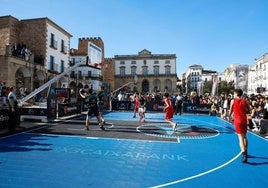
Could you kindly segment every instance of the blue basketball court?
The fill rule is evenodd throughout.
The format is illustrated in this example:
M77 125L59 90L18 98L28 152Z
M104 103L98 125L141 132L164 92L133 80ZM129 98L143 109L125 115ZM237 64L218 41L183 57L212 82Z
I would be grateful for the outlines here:
M131 112L113 112L105 114L106 123L104 131L99 130L97 126L91 125L89 131L84 130L84 117L74 120L65 121L55 125L48 125L44 128L39 128L30 132L25 132L6 137L0 138L0 187L20 187L24 188L35 187L41 188L78 187L155 187L204 187L208 188L223 187L267 187L268 183L267 173L268 169L268 142L263 138L249 132L248 136L249 144L249 154L248 163L242 163L237 137L231 124L219 118L203 115L189 115L175 116L173 120L178 123L177 131L173 132L171 126L165 122L163 113L146 113L146 123L140 123L137 118L133 118Z

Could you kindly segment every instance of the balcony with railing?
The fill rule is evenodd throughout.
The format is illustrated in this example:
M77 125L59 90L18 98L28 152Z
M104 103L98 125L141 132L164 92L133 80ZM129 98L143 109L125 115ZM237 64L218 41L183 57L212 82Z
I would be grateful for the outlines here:
M77 79L81 79L79 80L86 79L91 79L98 80L102 80L102 75L98 74L91 74L93 73L84 74L78 73L78 74L74 71L73 70L70 74L70 78Z

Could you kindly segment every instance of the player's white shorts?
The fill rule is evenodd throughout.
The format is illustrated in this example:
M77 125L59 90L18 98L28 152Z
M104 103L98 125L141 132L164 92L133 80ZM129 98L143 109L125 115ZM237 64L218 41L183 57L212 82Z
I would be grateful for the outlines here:
M138 112L139 113L145 113L146 109L146 107L139 107Z

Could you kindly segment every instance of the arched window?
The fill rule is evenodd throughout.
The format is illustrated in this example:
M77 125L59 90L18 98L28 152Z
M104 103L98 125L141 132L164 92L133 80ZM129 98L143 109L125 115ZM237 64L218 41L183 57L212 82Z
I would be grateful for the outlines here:
M161 83L159 79L155 79L153 82L153 91L156 92L160 91L161 89Z
M120 75L123 76L125 75L125 67L120 67Z
M142 74L144 75L148 75L148 67L147 66L143 66L142 69Z
M149 90L149 81L147 80L143 80L142 83L142 92L148 92Z
M153 70L154 72L155 77L156 76L159 75L159 66L154 66Z
M136 66L132 66L131 69L131 74L132 76L136 75L137 66L136 68Z
M171 73L171 67L169 66L165 66L165 73L166 75L170 75Z
M168 79L166 80L165 81L165 89L168 91L172 91L172 81Z

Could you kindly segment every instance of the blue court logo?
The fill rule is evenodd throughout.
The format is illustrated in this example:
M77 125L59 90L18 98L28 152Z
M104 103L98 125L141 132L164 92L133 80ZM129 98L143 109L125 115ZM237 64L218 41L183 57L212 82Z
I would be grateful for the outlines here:
M178 124L177 129L176 131L173 131L171 126L169 124L165 123L152 123L148 124L145 124L138 127L137 130L142 133L151 136L166 138L171 138L178 139L176 138L185 139L201 139L214 137L218 135L219 135L219 131L212 128L202 126L186 124Z

